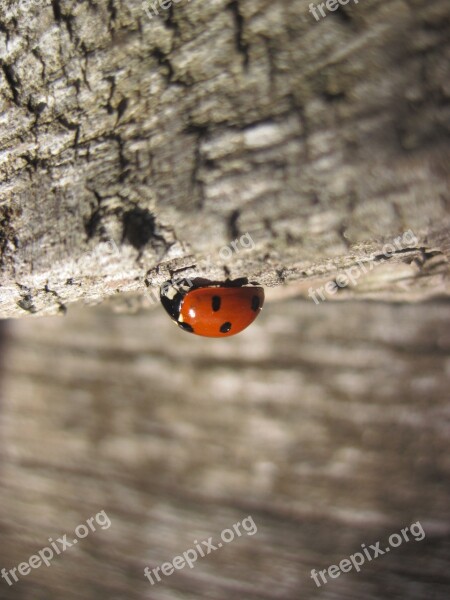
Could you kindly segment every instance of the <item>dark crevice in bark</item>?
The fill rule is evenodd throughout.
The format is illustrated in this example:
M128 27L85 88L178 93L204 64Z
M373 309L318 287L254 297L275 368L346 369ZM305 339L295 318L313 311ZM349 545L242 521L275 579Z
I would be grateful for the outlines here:
M97 208L92 212L90 216L85 222L84 226L88 241L97 235L98 234L101 222L102 217L102 213L101 209Z
M157 63L161 68L161 70L164 75L168 85L178 84L184 87L188 88L192 86L192 83L180 78L176 77L172 64L167 54L165 54L160 48L156 48L151 51L151 56L156 59Z
M128 98L124 97L120 100L120 101L117 107L117 118L116 125L120 120L121 118L124 114L125 113L128 106Z
M75 151L77 155L78 148L78 144L80 133L80 125L76 123L71 122L63 116L59 116L57 119L64 127L71 131L75 131L73 146L74 144Z
M239 231L238 222L240 214L240 210L236 208L231 214L229 218L228 224L228 228L230 236L230 239L234 240L235 239L239 236Z
M170 61L164 53L158 48L157 48L152 51L152 55L156 60L159 66L163 68L166 72L166 76L168 83L172 83L173 79L174 73L172 65Z
M108 11L110 15L110 29L112 30L114 27L114 21L116 20L117 14L117 10L115 6L114 0L109 0L107 5Z
M2 61L0 61L1 66L6 80L12 93L14 103L18 106L20 105L19 98L19 92L20 82L16 78L13 70L11 66L6 64Z
M52 6L54 17L56 22L63 22L67 29L69 36L71 40L73 39L72 16L64 14L61 9L60 0L52 0Z
M106 109L108 113L108 114L112 114L114 111L114 109L111 104L111 101L114 95L116 86L116 81L114 76L109 76L105 79L110 83L110 91L109 96L106 103Z
M229 7L233 15L234 20L235 24L235 29L236 33L235 36L236 47L238 51L242 56L244 69L247 69L249 65L249 47L248 43L244 40L244 27L245 23L240 9L240 5L239 0L232 0L229 5Z
M44 290L46 293L50 294L56 298L57 299L57 303L59 307L59 312L63 314L66 314L67 310L67 308L62 300L56 291L49 289L48 285L45 285Z
M179 27L176 19L175 16L174 4L171 4L165 12L166 16L167 15L165 19L164 18L164 23L167 28L173 30L176 35L179 35Z

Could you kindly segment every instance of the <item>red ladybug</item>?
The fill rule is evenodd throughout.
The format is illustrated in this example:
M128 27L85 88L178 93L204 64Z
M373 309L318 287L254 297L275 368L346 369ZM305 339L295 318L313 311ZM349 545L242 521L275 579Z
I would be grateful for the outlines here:
M204 337L226 337L234 335L244 330L254 321L260 312L264 302L264 291L262 287L205 286L183 292L178 290L174 293L161 290L161 302L174 321L184 330Z

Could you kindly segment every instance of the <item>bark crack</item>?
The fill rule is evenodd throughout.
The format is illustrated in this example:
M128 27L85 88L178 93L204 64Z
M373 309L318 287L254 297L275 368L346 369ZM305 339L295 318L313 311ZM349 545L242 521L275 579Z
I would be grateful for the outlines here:
M228 6L232 13L235 25L235 42L238 53L242 56L244 70L247 70L249 65L249 45L246 41L244 32L245 22L240 8L240 4L239 0L232 0Z
M2 68L4 75L12 94L12 98L14 103L18 106L20 105L19 98L19 93L20 83L18 79L17 79L15 75L12 67L1 60L0 59L0 64Z
M73 34L72 21L73 17L69 14L69 15L64 14L61 9L61 0L52 0L52 6L54 17L56 22L63 22L65 25L70 39L73 40Z

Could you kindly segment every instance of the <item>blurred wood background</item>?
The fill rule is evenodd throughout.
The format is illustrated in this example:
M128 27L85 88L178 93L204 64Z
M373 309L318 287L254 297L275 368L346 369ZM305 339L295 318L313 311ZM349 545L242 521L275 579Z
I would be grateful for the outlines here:
M56 559L50 568L43 566L10 588L2 579L0 587L2 600L105 599L113 600L197 598L301 599L448 599L450 592L450 469L449 454L450 312L446 303L436 301L415 305L325 302L321 305L296 299L268 304L254 325L238 337L212 341L186 334L173 325L161 309L136 315L114 315L105 309L70 311L67 317L12 321L2 327L1 416L0 567L12 568L64 533L72 534L76 526L103 509L110 516L112 527L92 534ZM258 529L257 535L244 536L153 586L143 577L144 566L156 567L194 546L192 542L214 536L251 514ZM419 520L427 534L423 541L406 543L363 566L360 573L350 572L317 589L310 576L311 568L322 569L379 540L385 544L389 535Z

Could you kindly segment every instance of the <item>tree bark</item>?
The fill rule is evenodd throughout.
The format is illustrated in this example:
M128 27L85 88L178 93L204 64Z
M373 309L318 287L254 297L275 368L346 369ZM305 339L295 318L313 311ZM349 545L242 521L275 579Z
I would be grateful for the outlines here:
M72 302L98 303L112 296L127 311L129 306L149 306L160 284L175 272L217 280L244 277L274 288L273 296L304 295L352 266L359 270L358 285L341 286L333 298L359 297L413 300L448 294L449 104L449 5L447 0L374 1L351 2L317 22L302 0L182 1L150 19L138 0L86 2L56 1L0 17L1 182L0 187L1 317L59 314ZM417 242L400 248L380 267L383 245L411 230ZM255 248L233 253L228 261L219 252L248 232ZM365 277L357 261L377 266Z

